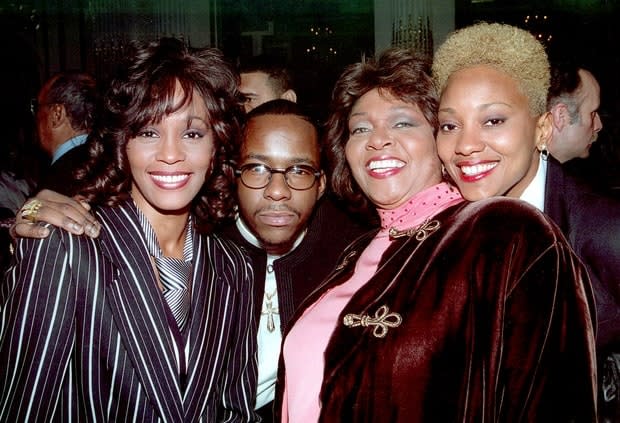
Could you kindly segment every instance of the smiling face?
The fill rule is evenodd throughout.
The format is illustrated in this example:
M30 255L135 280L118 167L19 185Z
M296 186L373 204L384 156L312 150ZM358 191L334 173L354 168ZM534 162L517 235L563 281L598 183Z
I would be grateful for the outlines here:
M273 173L268 185L263 188L257 189L247 187L238 178L238 196L240 213L243 220L269 253L279 255L289 252L300 233L305 230L316 203L325 190L325 175L321 176L308 190L297 190L289 188L282 173ZM239 167L249 164L262 164L275 169L285 169L294 165L306 165L320 171L320 153L316 129L311 123L295 115L259 115L251 119L246 125L245 137L240 151Z
M378 207L384 209L394 209L406 202L417 193L441 181L440 163L438 159L432 127L421 112L418 106L398 100L387 93L380 93L376 88L359 97L352 109L348 124L350 135L345 147L346 158L354 178L367 197Z
M439 110L439 130L437 136L437 146L440 158L464 197L471 201L502 195L519 197L535 176L538 166L538 152L536 147L538 118L531 114L527 98L521 91L516 81L504 73L487 66L476 66L459 70L450 76L441 96Z
M192 201L201 188L211 167L214 150L214 143L205 105L198 93L194 92L192 101L173 113L165 116L160 122L147 125L133 138L128 141L127 154L132 176L131 196L152 223L154 215L188 214ZM175 95L175 100L180 98L178 91Z

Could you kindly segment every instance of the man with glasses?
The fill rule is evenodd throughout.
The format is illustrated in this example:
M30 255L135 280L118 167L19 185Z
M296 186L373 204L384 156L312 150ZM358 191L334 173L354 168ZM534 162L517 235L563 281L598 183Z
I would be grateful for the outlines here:
M75 194L75 180L72 171L88 158L88 149L84 144L95 120L98 95L96 82L90 75L76 72L64 72L56 75L49 79L41 89L36 100L31 103L31 109L35 116L39 143L42 148L51 158L51 163L47 171L43 173L38 188L47 188L68 195Z
M234 225L224 229L221 233L243 247L252 258L255 275L255 297L257 308L259 369L256 408L265 421L272 421L271 412L282 334L294 311L305 297L318 286L333 268L344 247L363 232L363 228L353 223L326 195L326 177L322 169L320 145L316 127L298 104L285 100L273 100L254 109L248 114L236 163L237 189L239 208L239 215Z

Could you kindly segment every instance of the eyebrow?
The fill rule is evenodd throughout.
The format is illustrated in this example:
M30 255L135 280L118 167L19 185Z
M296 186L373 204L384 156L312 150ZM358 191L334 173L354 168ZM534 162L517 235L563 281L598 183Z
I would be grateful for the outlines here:
M476 110L483 111L495 105L500 105L508 107L512 109L513 107L512 105L504 102L494 102L492 103L487 103L480 105L476 107ZM456 109L455 109L451 107L445 107L443 108L439 108L438 112L444 112L454 114L456 113Z
M204 118L200 116L196 116L192 115L193 116L188 116L187 121L187 128L189 128L194 120L202 122L205 126L210 127L211 127L211 125L209 121Z
M404 111L415 111L415 109L412 104L412 106L403 106L391 107L387 110L391 112L396 112L396 113ZM355 112L350 115L349 118L368 115L368 113L366 112Z
M259 160L265 162L273 161L274 158L270 156L262 154L249 154L241 160L244 161L251 159ZM314 166L319 166L319 163L315 163L315 161L310 158L298 157L294 157L287 161L293 164L303 164L310 163Z

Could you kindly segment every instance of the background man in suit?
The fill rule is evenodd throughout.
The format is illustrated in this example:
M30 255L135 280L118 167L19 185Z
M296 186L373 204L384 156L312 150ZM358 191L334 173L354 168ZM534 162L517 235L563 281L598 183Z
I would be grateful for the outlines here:
M595 291L598 311L598 344L617 353L620 349L620 286L618 282L620 275L620 242L617 235L620 229L620 206L618 202L593 193L591 188L567 173L564 163L575 158L588 158L591 147L603 126L598 111L600 103L600 86L591 72L574 64L560 63L552 66L550 85L547 97L547 109L551 123L551 133L547 142L547 149L552 157L547 161L544 211L551 216L566 233L574 247L588 266ZM584 230L598 225L605 225L606 231Z
M561 64L552 68L551 81L547 102L547 110L551 113L553 125L552 135L547 146L549 153L561 163L576 158L588 158L591 145L596 141L599 132L603 127L598 111L600 103L600 86L592 73L585 69L572 65Z
M294 89L293 79L286 67L279 63L275 59L265 56L255 56L242 63L239 68L241 83L239 88L245 99L244 106L246 113L258 106L268 101L276 99L285 99L293 102L297 102L297 95Z
M50 168L44 173L39 184L39 188L48 188L69 195L75 194L75 179L72 173L74 169L87 159L87 148L84 144L93 126L98 102L98 91L95 79L88 74L75 72L64 72L56 75L49 79L40 90L35 108L36 123L40 146L51 158Z

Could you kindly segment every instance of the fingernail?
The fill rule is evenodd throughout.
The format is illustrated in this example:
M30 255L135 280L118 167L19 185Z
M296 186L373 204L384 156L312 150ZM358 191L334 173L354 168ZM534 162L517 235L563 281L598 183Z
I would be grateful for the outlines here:
M74 222L74 223L69 224L72 231L79 234L82 233L83 229L83 227L79 224Z
M87 229L89 235L94 236L98 234L99 233L99 229L97 226L93 225L89 225Z

